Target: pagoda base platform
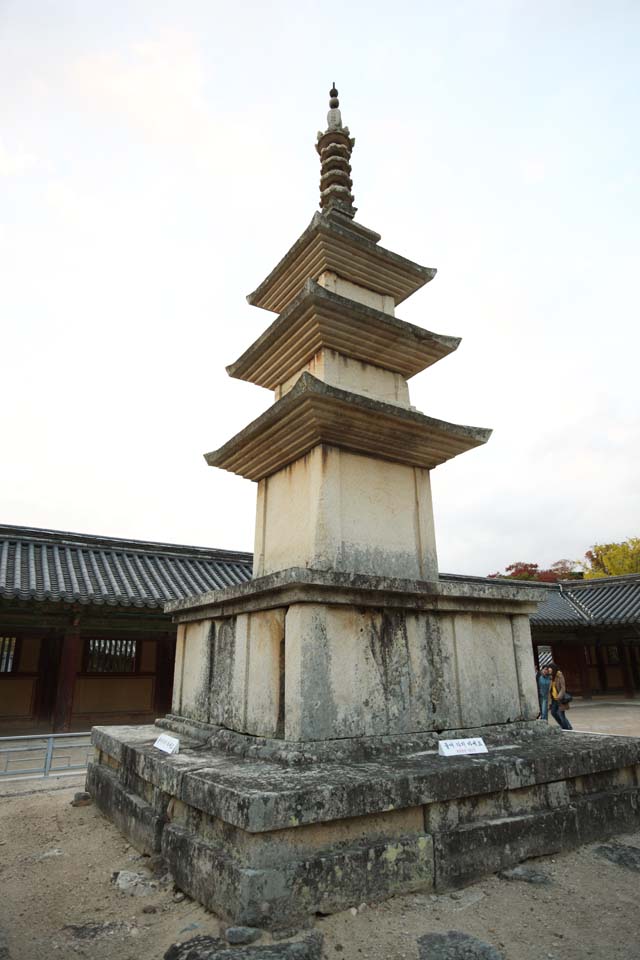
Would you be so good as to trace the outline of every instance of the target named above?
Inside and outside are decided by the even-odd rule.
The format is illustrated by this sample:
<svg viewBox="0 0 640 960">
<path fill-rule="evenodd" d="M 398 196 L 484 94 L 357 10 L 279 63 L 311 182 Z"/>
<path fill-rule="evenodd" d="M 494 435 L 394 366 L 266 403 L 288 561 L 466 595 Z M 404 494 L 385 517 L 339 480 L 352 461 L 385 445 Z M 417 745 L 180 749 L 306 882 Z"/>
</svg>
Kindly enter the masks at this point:
<svg viewBox="0 0 640 960">
<path fill-rule="evenodd" d="M 464 736 L 483 735 L 489 753 L 464 757 L 439 757 L 436 742 L 456 731 L 398 737 L 358 738 L 358 744 L 336 743 L 334 757 L 306 745 L 239 734 L 172 716 L 155 726 L 94 728 L 95 760 L 89 767 L 86 786 L 98 806 L 142 853 L 162 853 L 180 889 L 230 922 L 275 929 L 308 926 L 315 916 L 409 892 L 453 889 L 530 857 L 551 854 L 618 833 L 640 826 L 640 739 L 563 732 L 539 720 L 464 730 Z M 168 756 L 152 746 L 156 738 L 169 729 L 180 738 L 180 753 Z"/>
</svg>

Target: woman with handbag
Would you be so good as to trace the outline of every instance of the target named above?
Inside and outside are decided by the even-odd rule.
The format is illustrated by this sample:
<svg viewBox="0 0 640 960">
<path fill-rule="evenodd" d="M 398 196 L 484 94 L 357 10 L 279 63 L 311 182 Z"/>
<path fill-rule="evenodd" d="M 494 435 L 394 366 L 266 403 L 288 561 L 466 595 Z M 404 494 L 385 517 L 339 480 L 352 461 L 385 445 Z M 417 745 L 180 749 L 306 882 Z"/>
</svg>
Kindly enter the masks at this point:
<svg viewBox="0 0 640 960">
<path fill-rule="evenodd" d="M 565 730 L 573 730 L 572 726 L 565 714 L 572 696 L 566 690 L 566 683 L 563 675 L 556 664 L 550 664 L 552 680 L 549 692 L 549 702 L 551 714 L 557 723 Z"/>
</svg>

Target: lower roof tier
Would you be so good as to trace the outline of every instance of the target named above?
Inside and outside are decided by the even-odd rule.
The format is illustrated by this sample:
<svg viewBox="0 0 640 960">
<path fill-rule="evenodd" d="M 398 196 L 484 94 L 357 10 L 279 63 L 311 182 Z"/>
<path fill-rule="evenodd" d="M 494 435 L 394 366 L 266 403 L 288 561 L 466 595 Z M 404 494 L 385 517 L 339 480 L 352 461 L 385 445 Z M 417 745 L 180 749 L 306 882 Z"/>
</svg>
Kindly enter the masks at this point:
<svg viewBox="0 0 640 960">
<path fill-rule="evenodd" d="M 415 411 L 372 399 L 334 387 L 304 372 L 290 392 L 219 449 L 205 455 L 207 463 L 257 482 L 305 455 L 317 445 L 324 444 L 377 458 L 429 469 L 433 468 L 468 450 L 485 443 L 492 433 L 489 429 L 458 425 L 435 419 Z"/>
</svg>

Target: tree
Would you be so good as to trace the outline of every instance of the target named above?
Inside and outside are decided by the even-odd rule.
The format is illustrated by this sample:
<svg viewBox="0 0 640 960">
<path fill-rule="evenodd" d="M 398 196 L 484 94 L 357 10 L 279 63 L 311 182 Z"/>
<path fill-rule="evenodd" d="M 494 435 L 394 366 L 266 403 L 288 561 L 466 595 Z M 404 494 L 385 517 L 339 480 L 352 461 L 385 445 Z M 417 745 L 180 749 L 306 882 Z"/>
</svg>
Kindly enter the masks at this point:
<svg viewBox="0 0 640 960">
<path fill-rule="evenodd" d="M 617 543 L 601 544 L 595 544 L 585 553 L 585 561 L 581 564 L 586 579 L 640 573 L 640 537 L 631 537 L 625 541 Z"/>
<path fill-rule="evenodd" d="M 489 574 L 489 578 L 501 578 L 545 582 L 555 582 L 568 579 L 582 579 L 582 573 L 575 570 L 575 563 L 570 560 L 565 559 L 554 562 L 548 569 L 541 569 L 537 563 L 524 562 L 520 561 L 507 566 L 504 573 Z"/>
</svg>

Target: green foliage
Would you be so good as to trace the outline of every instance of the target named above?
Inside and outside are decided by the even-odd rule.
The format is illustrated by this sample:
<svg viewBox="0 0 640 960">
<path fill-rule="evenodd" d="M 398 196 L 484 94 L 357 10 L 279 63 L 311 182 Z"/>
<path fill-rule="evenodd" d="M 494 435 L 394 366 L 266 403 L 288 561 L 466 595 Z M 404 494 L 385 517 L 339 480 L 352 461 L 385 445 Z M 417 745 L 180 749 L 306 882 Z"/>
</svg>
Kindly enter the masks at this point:
<svg viewBox="0 0 640 960">
<path fill-rule="evenodd" d="M 586 579 L 640 573 L 640 537 L 632 537 L 621 543 L 595 544 L 585 554 L 585 562 L 581 564 Z"/>
</svg>

